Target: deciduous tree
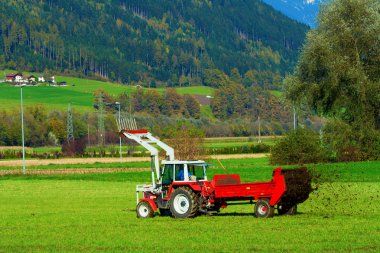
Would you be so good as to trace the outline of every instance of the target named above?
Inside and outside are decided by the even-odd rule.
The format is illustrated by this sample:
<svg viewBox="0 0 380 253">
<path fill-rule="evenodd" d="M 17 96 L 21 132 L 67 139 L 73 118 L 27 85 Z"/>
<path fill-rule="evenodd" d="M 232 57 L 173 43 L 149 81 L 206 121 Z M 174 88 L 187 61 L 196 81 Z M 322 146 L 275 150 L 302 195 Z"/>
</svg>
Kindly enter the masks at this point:
<svg viewBox="0 0 380 253">
<path fill-rule="evenodd" d="M 306 103 L 321 115 L 341 120 L 351 126 L 355 135 L 354 140 L 356 149 L 369 150 L 367 138 L 376 138 L 367 135 L 375 133 L 371 129 L 380 129 L 380 39 L 380 2 L 376 0 L 336 0 L 322 7 L 319 17 L 320 26 L 308 33 L 306 43 L 304 47 L 296 70 L 293 76 L 287 78 L 286 82 L 287 88 L 287 97 L 295 103 Z"/>
</svg>

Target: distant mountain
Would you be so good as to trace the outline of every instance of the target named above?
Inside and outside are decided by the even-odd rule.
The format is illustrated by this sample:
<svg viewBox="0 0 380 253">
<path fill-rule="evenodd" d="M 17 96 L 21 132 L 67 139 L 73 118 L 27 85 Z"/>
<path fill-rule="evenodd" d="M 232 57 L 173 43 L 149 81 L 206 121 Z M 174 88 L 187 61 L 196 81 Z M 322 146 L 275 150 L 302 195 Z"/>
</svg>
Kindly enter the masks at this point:
<svg viewBox="0 0 380 253">
<path fill-rule="evenodd" d="M 298 21 L 306 24 L 312 27 L 317 26 L 317 22 L 316 17 L 318 13 L 320 4 L 330 1 L 328 0 L 264 0 L 262 1 L 272 6 L 286 15 Z"/>
<path fill-rule="evenodd" d="M 194 0 L 190 1 L 178 0 L 69 0 L 61 1 L 19 0 L 17 1 L 0 1 L 0 67 L 29 71 L 42 72 L 47 70 L 88 76 L 95 75 L 126 83 L 132 81 L 152 82 L 157 81 L 173 86 L 190 79 L 194 83 L 203 83 L 205 69 L 219 69 L 228 74 L 236 67 L 242 75 L 251 70 L 277 75 L 291 71 L 297 59 L 299 49 L 303 42 L 308 27 L 297 22 L 274 10 L 260 0 Z"/>
</svg>

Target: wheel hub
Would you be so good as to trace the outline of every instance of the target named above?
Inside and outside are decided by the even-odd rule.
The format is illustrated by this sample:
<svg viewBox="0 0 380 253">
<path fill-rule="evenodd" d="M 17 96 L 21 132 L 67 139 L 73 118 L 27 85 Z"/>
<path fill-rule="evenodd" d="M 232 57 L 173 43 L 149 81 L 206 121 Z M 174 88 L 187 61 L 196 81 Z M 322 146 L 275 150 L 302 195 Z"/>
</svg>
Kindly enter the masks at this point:
<svg viewBox="0 0 380 253">
<path fill-rule="evenodd" d="M 263 205 L 260 205 L 258 208 L 258 213 L 261 215 L 265 215 L 267 211 L 267 207 Z"/>
<path fill-rule="evenodd" d="M 177 213 L 182 214 L 186 213 L 189 209 L 190 207 L 190 203 L 187 197 L 183 194 L 177 194 L 179 195 L 175 196 L 173 203 L 174 204 L 174 208 Z"/>
<path fill-rule="evenodd" d="M 147 217 L 149 213 L 149 212 L 148 208 L 144 206 L 140 206 L 138 210 L 141 217 Z"/>
</svg>

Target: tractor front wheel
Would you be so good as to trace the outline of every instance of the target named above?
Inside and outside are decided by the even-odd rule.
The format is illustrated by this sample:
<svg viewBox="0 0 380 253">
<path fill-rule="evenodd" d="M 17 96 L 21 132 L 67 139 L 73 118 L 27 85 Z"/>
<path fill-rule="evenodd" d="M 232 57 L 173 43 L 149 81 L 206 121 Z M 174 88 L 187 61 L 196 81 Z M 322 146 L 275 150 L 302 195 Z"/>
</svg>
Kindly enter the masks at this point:
<svg viewBox="0 0 380 253">
<path fill-rule="evenodd" d="M 196 216 L 199 210 L 199 205 L 198 196 L 190 189 L 186 187 L 179 187 L 171 194 L 170 201 L 170 210 L 172 214 L 175 218 L 190 218 Z"/>
<path fill-rule="evenodd" d="M 273 217 L 274 213 L 274 207 L 270 206 L 269 199 L 260 199 L 256 202 L 255 207 L 255 213 L 256 217 L 261 218 L 268 218 Z"/>
<path fill-rule="evenodd" d="M 140 201 L 138 204 L 136 210 L 138 219 L 139 218 L 149 218 L 153 217 L 154 213 L 154 212 L 150 204 L 146 201 Z"/>
</svg>

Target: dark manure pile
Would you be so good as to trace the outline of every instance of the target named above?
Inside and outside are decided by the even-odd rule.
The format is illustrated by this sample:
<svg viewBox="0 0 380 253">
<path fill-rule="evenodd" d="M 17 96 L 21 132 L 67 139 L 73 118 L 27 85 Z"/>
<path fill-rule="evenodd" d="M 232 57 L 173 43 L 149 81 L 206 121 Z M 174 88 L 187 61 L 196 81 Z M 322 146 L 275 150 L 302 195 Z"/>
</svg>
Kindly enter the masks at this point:
<svg viewBox="0 0 380 253">
<path fill-rule="evenodd" d="M 312 174 L 305 168 L 298 168 L 294 169 L 287 169 L 282 171 L 282 175 L 284 175 L 286 184 L 286 191 L 281 199 L 281 203 L 288 205 L 293 205 L 304 202 L 309 198 L 309 194 L 313 191 L 312 184 Z"/>
</svg>

